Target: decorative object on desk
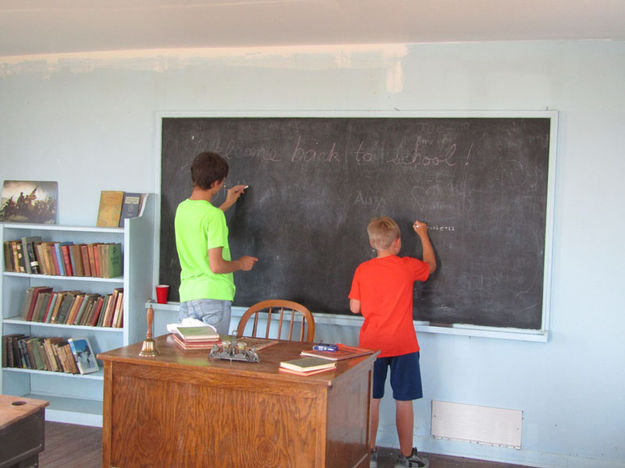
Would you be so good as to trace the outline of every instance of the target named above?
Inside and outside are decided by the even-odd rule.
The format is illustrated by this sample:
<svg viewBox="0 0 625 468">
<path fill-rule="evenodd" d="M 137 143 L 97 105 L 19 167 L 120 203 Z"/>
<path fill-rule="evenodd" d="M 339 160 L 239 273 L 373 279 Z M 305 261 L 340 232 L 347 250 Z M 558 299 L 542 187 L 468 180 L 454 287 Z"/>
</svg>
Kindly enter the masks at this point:
<svg viewBox="0 0 625 468">
<path fill-rule="evenodd" d="M 86 374 L 98 371 L 99 369 L 96 358 L 89 341 L 85 336 L 80 338 L 68 338 L 67 342 L 68 342 L 78 368 L 81 374 Z"/>
<path fill-rule="evenodd" d="M 336 368 L 336 363 L 323 358 L 307 356 L 301 358 L 280 362 L 280 370 L 284 370 L 288 372 L 306 375 Z"/>
<path fill-rule="evenodd" d="M 161 304 L 165 304 L 168 302 L 169 290 L 169 285 L 160 284 L 162 285 L 157 285 L 155 288 L 156 291 L 157 303 Z"/>
<path fill-rule="evenodd" d="M 44 224 L 56 224 L 57 212 L 58 183 L 50 181 L 23 181 L 5 180 L 3 185 L 1 202 L 0 207 L 0 221 L 5 222 L 39 223 Z"/>
<path fill-rule="evenodd" d="M 141 212 L 142 205 L 146 195 L 141 193 L 136 193 L 124 192 L 121 213 L 119 223 L 119 227 L 124 227 L 124 220 L 127 219 L 137 217 Z"/>
<path fill-rule="evenodd" d="M 246 341 L 238 341 L 236 336 L 233 332 L 233 336 L 227 338 L 224 338 L 220 344 L 215 344 L 212 348 L 209 354 L 209 357 L 215 359 L 220 359 L 233 361 L 254 362 L 260 362 L 260 358 L 255 349 L 249 348 L 245 342 Z"/>
<path fill-rule="evenodd" d="M 146 314 L 147 326 L 146 338 L 143 342 L 141 352 L 140 350 L 139 356 L 144 357 L 154 357 L 158 355 L 155 343 L 152 337 L 154 311 L 151 305 L 150 305 L 147 310 Z"/>
<path fill-rule="evenodd" d="M 311 350 L 305 350 L 300 353 L 301 356 L 306 356 L 317 357 L 331 361 L 335 361 L 357 357 L 366 355 L 373 354 L 373 350 L 344 345 L 338 342 L 336 351 L 325 351 L 313 349 Z"/>
<path fill-rule="evenodd" d="M 101 227 L 118 227 L 120 220 L 122 208 L 124 193 L 123 191 L 111 191 L 103 190 L 101 193 L 96 226 Z"/>
</svg>

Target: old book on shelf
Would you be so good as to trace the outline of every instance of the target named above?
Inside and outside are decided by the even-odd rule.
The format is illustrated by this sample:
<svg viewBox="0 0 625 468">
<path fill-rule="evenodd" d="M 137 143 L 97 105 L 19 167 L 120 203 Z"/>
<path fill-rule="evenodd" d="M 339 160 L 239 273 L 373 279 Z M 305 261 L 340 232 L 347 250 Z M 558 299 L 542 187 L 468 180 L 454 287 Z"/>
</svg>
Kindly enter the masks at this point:
<svg viewBox="0 0 625 468">
<path fill-rule="evenodd" d="M 309 356 L 282 362 L 280 364 L 280 368 L 303 373 L 307 373 L 320 370 L 334 369 L 336 365 L 335 361 L 330 361 L 317 357 L 312 357 Z"/>
<path fill-rule="evenodd" d="M 344 344 L 337 343 L 338 348 L 337 351 L 320 351 L 312 349 L 301 351 L 300 355 L 318 357 L 329 360 L 335 361 L 357 357 L 371 354 L 375 352 L 368 349 L 344 345 Z"/>
<path fill-rule="evenodd" d="M 70 257 L 72 270 L 75 276 L 81 276 L 79 277 L 85 276 L 83 267 L 82 262 L 82 258 L 80 245 L 70 245 L 69 248 Z"/>
<path fill-rule="evenodd" d="M 36 301 L 35 306 L 32 317 L 31 316 L 31 321 L 42 322 L 44 318 L 50 299 L 52 295 L 52 291 L 44 291 L 39 294 Z"/>
<path fill-rule="evenodd" d="M 61 253 L 60 248 L 60 242 L 52 242 L 50 246 L 50 251 L 54 269 L 57 276 L 65 276 L 65 271 Z"/>
<path fill-rule="evenodd" d="M 123 263 L 121 243 L 110 243 L 112 244 L 107 244 L 104 250 L 105 256 L 104 260 L 105 266 L 104 268 L 105 272 L 105 276 L 103 277 L 112 278 L 122 276 L 122 267 Z"/>
<path fill-rule="evenodd" d="M 119 223 L 119 227 L 124 227 L 124 220 L 130 218 L 138 217 L 141 211 L 142 202 L 144 198 L 144 194 L 140 193 L 135 193 L 125 192 L 124 194 L 121 214 Z"/>
<path fill-rule="evenodd" d="M 25 261 L 26 273 L 33 274 L 39 274 L 39 266 L 37 258 L 35 254 L 34 244 L 42 240 L 40 236 L 26 236 L 21 238 L 22 245 L 22 249 Z"/>
<path fill-rule="evenodd" d="M 22 319 L 28 321 L 32 321 L 34 312 L 38 297 L 41 293 L 48 292 L 52 292 L 52 288 L 47 286 L 39 286 L 30 288 L 26 289 L 25 301 L 26 301 L 22 310 Z"/>
<path fill-rule="evenodd" d="M 80 244 L 80 250 L 82 261 L 83 268 L 84 272 L 84 276 L 94 276 L 91 270 L 91 262 L 89 254 L 89 248 L 87 244 Z"/>
<path fill-rule="evenodd" d="M 111 327 L 116 328 L 122 328 L 123 324 L 123 316 L 124 310 L 123 305 L 124 293 L 123 288 L 117 288 L 118 292 L 115 305 Z"/>
<path fill-rule="evenodd" d="M 74 374 L 78 374 L 79 372 L 76 361 L 71 350 L 70 344 L 66 342 L 63 344 L 57 344 L 57 352 L 61 360 L 62 365 L 64 372 Z"/>
<path fill-rule="evenodd" d="M 25 262 L 24 258 L 22 245 L 21 241 L 11 241 L 12 248 L 14 261 L 14 271 L 24 273 L 26 272 Z"/>
<path fill-rule="evenodd" d="M 88 318 L 88 322 L 85 323 L 86 325 L 95 326 L 97 325 L 100 315 L 104 305 L 105 300 L 105 296 L 99 296 L 93 308 L 92 312 Z"/>
<path fill-rule="evenodd" d="M 101 227 L 118 227 L 121 215 L 124 195 L 124 191 L 101 191 L 100 201 L 96 226 Z"/>
<path fill-rule="evenodd" d="M 67 291 L 64 296 L 56 317 L 56 319 L 52 319 L 51 323 L 66 324 L 69 313 L 74 304 L 76 297 L 81 292 L 76 290 L 74 291 Z"/>
<path fill-rule="evenodd" d="M 62 256 L 66 276 L 74 276 L 73 269 L 71 263 L 70 251 L 70 247 L 73 243 L 69 242 L 65 242 L 60 245 L 61 256 Z"/>
<path fill-rule="evenodd" d="M 99 367 L 94 353 L 89 341 L 85 336 L 80 338 L 70 338 L 67 340 L 78 369 L 81 374 L 85 374 L 95 372 L 99 370 Z"/>
</svg>

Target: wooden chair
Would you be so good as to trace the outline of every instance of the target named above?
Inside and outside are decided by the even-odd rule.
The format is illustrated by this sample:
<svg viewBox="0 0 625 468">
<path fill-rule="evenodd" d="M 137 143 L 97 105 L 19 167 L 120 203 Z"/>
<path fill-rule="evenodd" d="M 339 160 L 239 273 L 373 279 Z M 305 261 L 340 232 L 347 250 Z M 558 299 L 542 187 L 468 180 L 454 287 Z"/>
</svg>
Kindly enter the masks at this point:
<svg viewBox="0 0 625 468">
<path fill-rule="evenodd" d="M 290 341 L 304 341 L 313 342 L 315 333 L 315 325 L 312 313 L 304 306 L 300 304 L 289 300 L 272 299 L 263 301 L 253 305 L 244 313 L 239 322 L 237 332 L 238 337 L 244 336 L 279 339 L 286 339 Z M 253 315 L 253 320 L 251 333 L 245 333 L 246 326 Z M 261 322 L 266 321 L 264 337 L 262 331 L 258 330 L 259 318 Z M 277 333 L 271 333 L 276 336 L 270 336 L 270 331 L 272 328 L 277 329 Z M 293 338 L 294 332 L 299 335 L 299 340 L 297 337 Z"/>
</svg>

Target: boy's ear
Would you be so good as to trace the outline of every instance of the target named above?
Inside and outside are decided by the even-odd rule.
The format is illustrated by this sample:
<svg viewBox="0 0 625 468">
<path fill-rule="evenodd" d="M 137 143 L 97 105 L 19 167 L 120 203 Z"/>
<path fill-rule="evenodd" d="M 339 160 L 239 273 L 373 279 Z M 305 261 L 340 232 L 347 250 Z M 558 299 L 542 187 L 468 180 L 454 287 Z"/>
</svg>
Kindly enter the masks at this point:
<svg viewBox="0 0 625 468">
<path fill-rule="evenodd" d="M 210 186 L 210 189 L 214 189 L 216 186 L 217 185 L 221 183 L 224 179 L 220 179 L 222 180 L 217 180 L 212 182 Z"/>
</svg>

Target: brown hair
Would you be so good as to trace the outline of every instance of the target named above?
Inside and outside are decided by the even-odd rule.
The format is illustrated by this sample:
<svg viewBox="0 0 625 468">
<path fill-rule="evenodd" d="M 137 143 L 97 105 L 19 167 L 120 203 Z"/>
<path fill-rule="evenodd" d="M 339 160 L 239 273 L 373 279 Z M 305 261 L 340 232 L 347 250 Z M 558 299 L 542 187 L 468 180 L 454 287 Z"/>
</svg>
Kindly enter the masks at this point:
<svg viewBox="0 0 625 468">
<path fill-rule="evenodd" d="M 371 246 L 377 250 L 382 250 L 389 249 L 396 239 L 400 238 L 400 229 L 396 222 L 391 217 L 375 217 L 368 223 L 367 230 Z"/>
<path fill-rule="evenodd" d="M 201 152 L 194 159 L 191 168 L 191 175 L 193 186 L 204 190 L 208 190 L 214 182 L 223 180 L 227 176 L 229 168 L 227 163 L 219 154 L 212 152 Z"/>
</svg>

